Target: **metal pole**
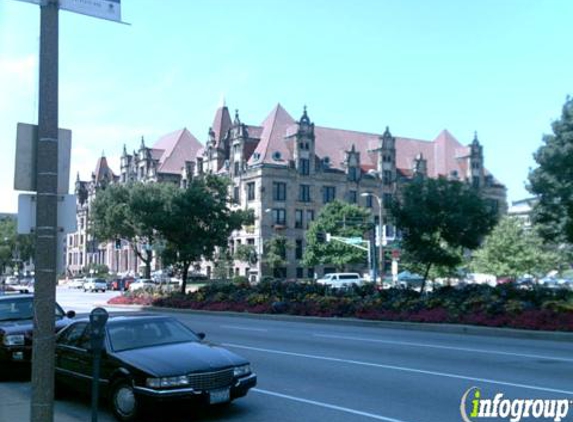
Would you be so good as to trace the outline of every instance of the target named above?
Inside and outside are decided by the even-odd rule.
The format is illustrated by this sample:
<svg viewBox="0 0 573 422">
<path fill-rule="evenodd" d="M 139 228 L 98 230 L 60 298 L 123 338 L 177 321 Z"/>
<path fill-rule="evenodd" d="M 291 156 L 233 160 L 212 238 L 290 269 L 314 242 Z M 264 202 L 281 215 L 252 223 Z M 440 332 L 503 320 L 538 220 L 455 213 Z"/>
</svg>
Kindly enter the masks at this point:
<svg viewBox="0 0 573 422">
<path fill-rule="evenodd" d="M 384 239 L 383 232 L 384 228 L 383 219 L 383 203 L 381 197 L 375 196 L 378 200 L 379 210 L 379 256 L 380 263 L 379 270 L 381 282 L 380 284 L 383 285 L 383 278 L 385 270 L 384 261 L 384 252 L 383 237 Z"/>
<path fill-rule="evenodd" d="M 47 0 L 41 4 L 40 50 L 39 67 L 39 100 L 36 175 L 37 200 L 36 207 L 36 241 L 35 270 L 34 318 L 32 363 L 32 392 L 30 421 L 35 422 L 53 422 L 55 341 L 55 316 L 57 225 L 58 137 L 58 0 Z"/>
</svg>

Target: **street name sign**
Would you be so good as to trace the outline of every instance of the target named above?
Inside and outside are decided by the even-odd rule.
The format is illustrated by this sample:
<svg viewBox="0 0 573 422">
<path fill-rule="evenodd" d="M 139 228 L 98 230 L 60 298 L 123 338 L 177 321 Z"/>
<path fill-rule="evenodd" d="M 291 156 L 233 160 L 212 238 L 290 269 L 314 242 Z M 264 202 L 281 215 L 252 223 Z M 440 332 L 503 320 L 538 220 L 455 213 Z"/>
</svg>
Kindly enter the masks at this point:
<svg viewBox="0 0 573 422">
<path fill-rule="evenodd" d="M 107 20 L 121 22 L 121 15 L 120 0 L 59 0 L 59 8 L 63 10 Z M 39 5 L 44 5 L 48 3 L 48 0 L 18 0 Z"/>
</svg>

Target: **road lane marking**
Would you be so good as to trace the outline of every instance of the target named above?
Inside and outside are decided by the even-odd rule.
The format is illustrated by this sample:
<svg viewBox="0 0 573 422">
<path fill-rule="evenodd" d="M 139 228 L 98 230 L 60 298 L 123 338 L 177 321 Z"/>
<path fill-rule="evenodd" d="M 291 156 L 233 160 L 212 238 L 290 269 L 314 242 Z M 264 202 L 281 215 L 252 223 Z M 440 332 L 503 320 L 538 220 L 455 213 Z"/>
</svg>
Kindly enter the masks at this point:
<svg viewBox="0 0 573 422">
<path fill-rule="evenodd" d="M 252 388 L 250 391 L 286 399 L 303 403 L 340 411 L 373 419 L 378 420 L 389 422 L 405 422 L 405 421 L 374 414 L 353 409 L 316 401 L 293 396 L 283 394 L 261 389 L 257 388 Z"/>
<path fill-rule="evenodd" d="M 555 357 L 543 355 L 528 354 L 508 352 L 469 348 L 450 346 L 433 345 L 424 343 L 408 342 L 375 339 L 369 338 L 348 336 L 321 334 L 312 334 L 316 337 L 340 339 L 388 344 L 431 348 L 461 351 L 474 353 L 495 354 L 507 356 L 531 358 L 536 359 L 542 359 L 569 362 L 573 362 L 573 358 Z"/>
<path fill-rule="evenodd" d="M 563 394 L 568 395 L 573 395 L 573 390 L 564 390 L 525 384 L 502 381 L 484 378 L 473 377 L 456 374 L 427 370 L 391 365 L 380 364 L 355 360 L 338 358 L 321 356 L 294 352 L 289 352 L 228 343 L 223 343 L 223 346 L 283 355 L 299 357 L 342 363 L 400 371 L 441 377 L 493 384 L 527 389 L 539 391 Z"/>
<path fill-rule="evenodd" d="M 221 328 L 227 328 L 239 330 L 249 331 L 264 332 L 268 332 L 268 329 L 255 328 L 247 327 L 232 325 L 220 325 Z"/>
</svg>

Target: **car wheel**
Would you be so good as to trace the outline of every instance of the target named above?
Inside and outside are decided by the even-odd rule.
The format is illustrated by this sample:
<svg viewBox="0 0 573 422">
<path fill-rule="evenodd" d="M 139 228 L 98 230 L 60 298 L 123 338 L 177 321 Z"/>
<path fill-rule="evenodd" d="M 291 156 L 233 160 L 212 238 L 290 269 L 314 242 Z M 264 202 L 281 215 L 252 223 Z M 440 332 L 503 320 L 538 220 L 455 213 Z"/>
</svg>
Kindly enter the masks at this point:
<svg viewBox="0 0 573 422">
<path fill-rule="evenodd" d="M 112 385 L 110 398 L 112 411 L 118 420 L 125 422 L 130 422 L 135 421 L 136 417 L 137 417 L 139 405 L 136 398 L 133 387 L 125 380 L 120 380 Z"/>
<path fill-rule="evenodd" d="M 87 292 L 87 289 L 84 289 L 84 292 Z"/>
</svg>

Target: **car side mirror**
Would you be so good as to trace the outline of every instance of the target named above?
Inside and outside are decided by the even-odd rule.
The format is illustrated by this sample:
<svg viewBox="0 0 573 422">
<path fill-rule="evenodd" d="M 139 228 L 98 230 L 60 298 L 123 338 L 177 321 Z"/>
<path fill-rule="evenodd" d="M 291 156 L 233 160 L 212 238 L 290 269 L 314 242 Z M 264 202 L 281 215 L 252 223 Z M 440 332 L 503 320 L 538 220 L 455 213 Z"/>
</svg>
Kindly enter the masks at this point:
<svg viewBox="0 0 573 422">
<path fill-rule="evenodd" d="M 70 318 L 74 318 L 76 316 L 76 312 L 72 310 L 71 310 L 67 312 L 66 313 L 66 317 L 72 319 Z"/>
<path fill-rule="evenodd" d="M 197 332 L 197 336 L 198 336 L 200 340 L 204 340 L 206 336 L 206 334 L 202 332 L 198 333 Z"/>
</svg>

